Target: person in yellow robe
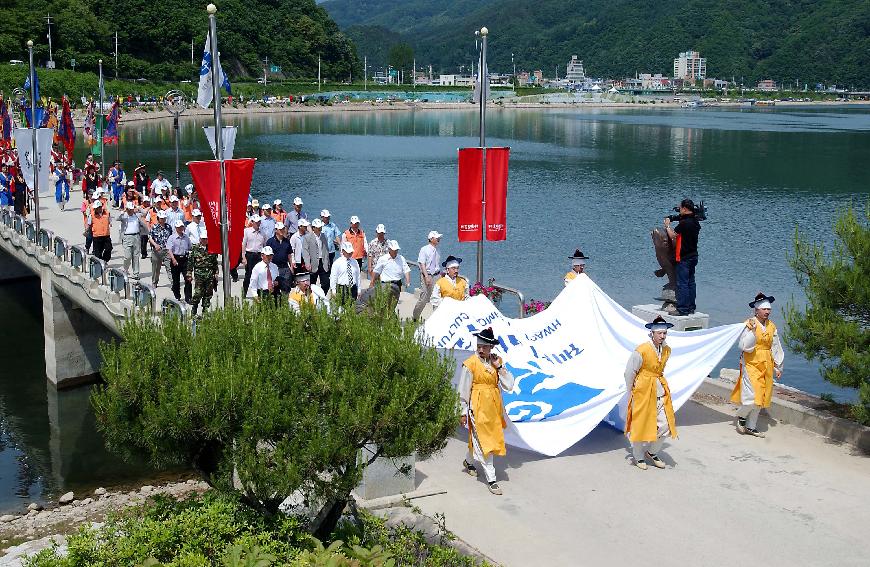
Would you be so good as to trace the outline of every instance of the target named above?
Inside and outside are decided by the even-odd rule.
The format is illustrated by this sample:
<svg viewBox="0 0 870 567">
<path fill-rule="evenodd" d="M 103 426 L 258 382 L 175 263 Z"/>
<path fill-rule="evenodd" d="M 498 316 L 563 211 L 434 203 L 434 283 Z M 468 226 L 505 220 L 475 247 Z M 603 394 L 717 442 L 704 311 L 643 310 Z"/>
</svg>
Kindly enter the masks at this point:
<svg viewBox="0 0 870 567">
<path fill-rule="evenodd" d="M 568 257 L 572 262 L 572 270 L 567 273 L 564 278 L 564 285 L 566 286 L 578 276 L 585 272 L 585 262 L 590 258 L 584 255 L 582 251 L 579 248 L 575 250 L 574 255 Z"/>
<path fill-rule="evenodd" d="M 657 455 L 662 448 L 666 436 L 677 438 L 674 412 L 669 387 L 663 373 L 671 351 L 665 343 L 668 329 L 674 326 L 659 315 L 654 321 L 645 325 L 650 331 L 650 341 L 643 343 L 637 347 L 628 360 L 625 372 L 627 389 L 630 394 L 625 425 L 625 433 L 630 439 L 635 465 L 642 470 L 648 469 L 647 459 L 657 468 L 665 469 L 665 464 Z"/>
<path fill-rule="evenodd" d="M 469 295 L 469 287 L 468 280 L 463 276 L 459 275 L 459 269 L 462 259 L 451 255 L 441 264 L 447 270 L 444 275 L 436 281 L 431 298 L 432 307 L 437 309 L 443 297 L 448 297 L 460 301 L 467 299 Z"/>
<path fill-rule="evenodd" d="M 290 308 L 298 312 L 300 311 L 300 306 L 304 303 L 319 307 L 325 307 L 329 312 L 329 303 L 320 287 L 310 285 L 310 273 L 300 266 L 295 270 L 294 277 L 296 285 L 288 294 L 288 303 Z"/>
<path fill-rule="evenodd" d="M 502 491 L 496 481 L 496 473 L 493 463 L 493 455 L 505 456 L 506 452 L 503 429 L 507 426 L 507 419 L 501 395 L 501 390 L 510 391 L 514 386 L 514 377 L 504 366 L 503 360 L 491 350 L 498 342 L 491 327 L 473 335 L 477 338 L 476 353 L 464 361 L 459 381 L 459 391 L 461 407 L 461 425 L 469 430 L 468 454 L 463 463 L 465 472 L 473 476 L 477 476 L 477 470 L 471 461 L 475 461 L 482 467 L 491 494 L 501 495 Z"/>
<path fill-rule="evenodd" d="M 737 432 L 763 438 L 765 435 L 757 430 L 757 421 L 762 408 L 770 407 L 773 391 L 773 381 L 781 378 L 784 353 L 775 325 L 769 318 L 775 297 L 759 293 L 749 305 L 754 311 L 754 316 L 746 321 L 746 326 L 741 335 L 738 342 L 741 352 L 740 373 L 731 397 L 732 401 L 740 406 L 737 413 Z"/>
</svg>

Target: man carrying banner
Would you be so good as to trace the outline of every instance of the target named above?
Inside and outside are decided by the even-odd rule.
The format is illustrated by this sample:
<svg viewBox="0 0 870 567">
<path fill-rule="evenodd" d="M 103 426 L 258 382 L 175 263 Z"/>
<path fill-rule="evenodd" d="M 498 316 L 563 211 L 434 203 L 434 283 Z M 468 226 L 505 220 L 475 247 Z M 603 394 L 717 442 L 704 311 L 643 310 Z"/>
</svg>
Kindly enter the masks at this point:
<svg viewBox="0 0 870 567">
<path fill-rule="evenodd" d="M 671 351 L 670 347 L 665 344 L 668 329 L 674 326 L 659 316 L 645 326 L 649 331 L 650 341 L 639 345 L 631 355 L 626 366 L 625 375 L 627 389 L 630 394 L 625 423 L 625 433 L 630 439 L 635 466 L 644 471 L 648 468 L 646 457 L 657 468 L 665 469 L 665 464 L 657 455 L 663 445 L 665 436 L 677 437 L 674 413 L 669 387 L 663 373 Z"/>
<path fill-rule="evenodd" d="M 757 430 L 757 422 L 761 409 L 771 406 L 774 379 L 779 380 L 782 374 L 784 354 L 775 324 L 769 320 L 772 304 L 776 299 L 759 292 L 749 305 L 754 311 L 754 316 L 746 321 L 746 326 L 739 338 L 739 346 L 742 352 L 738 379 L 731 396 L 732 402 L 740 405 L 737 414 L 737 432 L 763 438 L 765 435 Z"/>
<path fill-rule="evenodd" d="M 193 294 L 191 298 L 192 314 L 196 316 L 200 301 L 203 305 L 203 312 L 208 309 L 217 284 L 217 276 L 219 263 L 217 254 L 208 253 L 207 231 L 203 225 L 200 237 L 200 243 L 192 245 L 188 257 L 186 279 L 193 284 Z"/>
<path fill-rule="evenodd" d="M 434 308 L 438 307 L 442 298 L 447 297 L 460 301 L 467 299 L 469 295 L 469 287 L 467 279 L 463 276 L 459 275 L 459 267 L 463 259 L 449 255 L 442 265 L 446 270 L 446 274 L 436 281 L 432 294 L 431 302 Z"/>
<path fill-rule="evenodd" d="M 468 457 L 463 462 L 463 467 L 466 473 L 472 476 L 477 476 L 477 468 L 470 462 L 472 459 L 482 466 L 489 490 L 492 494 L 501 495 L 502 491 L 496 481 L 496 473 L 493 463 L 493 455 L 505 456 L 506 452 L 503 429 L 508 425 L 500 390 L 511 391 L 514 386 L 514 377 L 504 366 L 503 360 L 492 351 L 494 345 L 499 344 L 491 327 L 473 335 L 477 338 L 476 353 L 464 361 L 459 381 L 459 390 L 461 409 L 461 425 L 469 430 Z"/>
<path fill-rule="evenodd" d="M 572 270 L 568 272 L 564 278 L 564 285 L 566 286 L 580 274 L 584 273 L 585 269 L 585 261 L 589 259 L 589 257 L 584 255 L 582 251 L 578 248 L 574 252 L 573 256 L 568 257 L 572 262 Z"/>
</svg>

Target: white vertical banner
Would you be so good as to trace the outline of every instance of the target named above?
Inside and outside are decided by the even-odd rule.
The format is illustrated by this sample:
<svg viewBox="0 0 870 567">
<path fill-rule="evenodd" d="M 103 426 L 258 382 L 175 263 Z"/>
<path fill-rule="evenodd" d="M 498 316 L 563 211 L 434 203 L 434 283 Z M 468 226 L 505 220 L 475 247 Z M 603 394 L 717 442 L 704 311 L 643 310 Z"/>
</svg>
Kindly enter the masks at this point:
<svg viewBox="0 0 870 567">
<path fill-rule="evenodd" d="M 237 130 L 237 127 L 233 126 L 222 127 L 222 135 L 224 159 L 232 159 Z M 210 145 L 212 152 L 216 159 L 217 159 L 215 143 L 215 128 L 212 126 L 204 126 L 203 128 Z"/>
<path fill-rule="evenodd" d="M 14 128 L 14 136 L 19 156 L 19 162 L 27 185 L 32 191 L 34 186 L 34 164 L 37 160 L 33 156 L 38 155 L 38 162 L 37 166 L 40 195 L 53 194 L 53 190 L 49 186 L 50 163 L 54 134 L 53 128 L 37 128 L 37 148 L 33 148 L 33 130 L 28 128 Z"/>
</svg>

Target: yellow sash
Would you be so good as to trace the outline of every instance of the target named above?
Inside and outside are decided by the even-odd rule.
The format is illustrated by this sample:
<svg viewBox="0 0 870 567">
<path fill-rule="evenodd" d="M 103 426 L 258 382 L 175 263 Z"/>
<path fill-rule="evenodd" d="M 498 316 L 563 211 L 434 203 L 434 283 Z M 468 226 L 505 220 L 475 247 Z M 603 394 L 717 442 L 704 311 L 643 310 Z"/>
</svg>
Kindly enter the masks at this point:
<svg viewBox="0 0 870 567">
<path fill-rule="evenodd" d="M 288 299 L 294 301 L 301 306 L 306 297 L 298 288 L 292 289 L 288 296 Z M 307 299 L 311 305 L 315 305 L 315 300 L 314 293 L 312 292 L 308 294 Z"/>
<path fill-rule="evenodd" d="M 741 391 L 743 375 L 747 376 L 751 382 L 755 398 L 754 403 L 763 408 L 768 408 L 771 404 L 773 389 L 774 362 L 771 350 L 774 336 L 777 329 L 774 323 L 768 320 L 765 330 L 757 321 L 754 331 L 756 339 L 756 345 L 753 352 L 743 352 L 741 359 L 741 371 L 731 397 L 732 402 L 742 404 Z"/>
<path fill-rule="evenodd" d="M 663 374 L 664 369 L 671 351 L 669 346 L 663 345 L 660 361 L 653 345 L 649 343 L 643 343 L 635 349 L 642 357 L 642 365 L 635 379 L 628 405 L 625 427 L 625 432 L 629 437 L 631 442 L 651 442 L 656 441 L 658 436 L 657 415 L 657 384 L 661 382 L 664 392 L 664 409 L 668 425 L 670 437 L 677 438 L 677 433 L 671 396 L 668 384 Z"/>
<path fill-rule="evenodd" d="M 450 297 L 450 298 L 461 301 L 465 299 L 466 296 L 467 282 L 464 278 L 457 276 L 455 284 L 448 276 L 443 276 L 436 281 L 436 283 L 439 287 L 442 298 Z"/>
<path fill-rule="evenodd" d="M 496 370 L 491 365 L 483 363 L 477 353 L 467 358 L 463 364 L 472 374 L 472 383 L 469 404 L 470 409 L 473 414 L 474 426 L 484 457 L 493 454 L 502 456 L 506 454 L 503 429 L 508 425 L 504 419 L 503 404 Z M 469 427 L 469 450 L 472 449 L 472 433 Z"/>
</svg>

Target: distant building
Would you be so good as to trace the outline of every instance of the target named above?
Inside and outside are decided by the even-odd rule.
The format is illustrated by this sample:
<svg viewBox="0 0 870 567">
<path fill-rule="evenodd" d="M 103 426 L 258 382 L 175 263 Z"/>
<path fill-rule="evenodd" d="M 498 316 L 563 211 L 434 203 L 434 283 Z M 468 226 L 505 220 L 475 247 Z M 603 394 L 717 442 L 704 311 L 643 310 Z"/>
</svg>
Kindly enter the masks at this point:
<svg viewBox="0 0 870 567">
<path fill-rule="evenodd" d="M 543 74 L 542 70 L 537 70 L 532 72 L 532 74 L 534 78 L 533 80 L 534 84 L 539 85 L 543 84 L 544 80 L 543 78 Z"/>
<path fill-rule="evenodd" d="M 531 82 L 530 74 L 527 72 L 521 72 L 517 74 L 517 81 L 518 85 L 522 86 L 529 85 Z"/>
<path fill-rule="evenodd" d="M 442 86 L 447 86 L 468 87 L 473 85 L 474 81 L 473 77 L 462 75 L 449 74 L 447 75 L 442 74 L 438 83 Z"/>
<path fill-rule="evenodd" d="M 669 77 L 665 77 L 660 73 L 654 74 L 646 73 L 642 73 L 638 76 L 641 83 L 641 88 L 644 90 L 666 90 L 671 88 L 671 81 Z"/>
<path fill-rule="evenodd" d="M 691 81 L 702 80 L 706 78 L 706 58 L 701 58 L 699 52 L 693 51 L 687 51 L 679 54 L 678 58 L 674 59 L 674 77 L 686 81 Z"/>
<path fill-rule="evenodd" d="M 715 79 L 705 79 L 703 82 L 703 88 L 706 90 L 720 90 L 725 89 L 729 87 L 729 83 L 727 80 Z"/>
<path fill-rule="evenodd" d="M 578 60 L 577 55 L 572 55 L 571 60 L 567 63 L 566 80 L 570 83 L 583 83 L 586 78 L 582 60 Z"/>
<path fill-rule="evenodd" d="M 777 85 L 775 81 L 770 79 L 769 79 L 759 81 L 757 86 L 757 90 L 762 91 L 777 91 L 778 89 Z"/>
</svg>

